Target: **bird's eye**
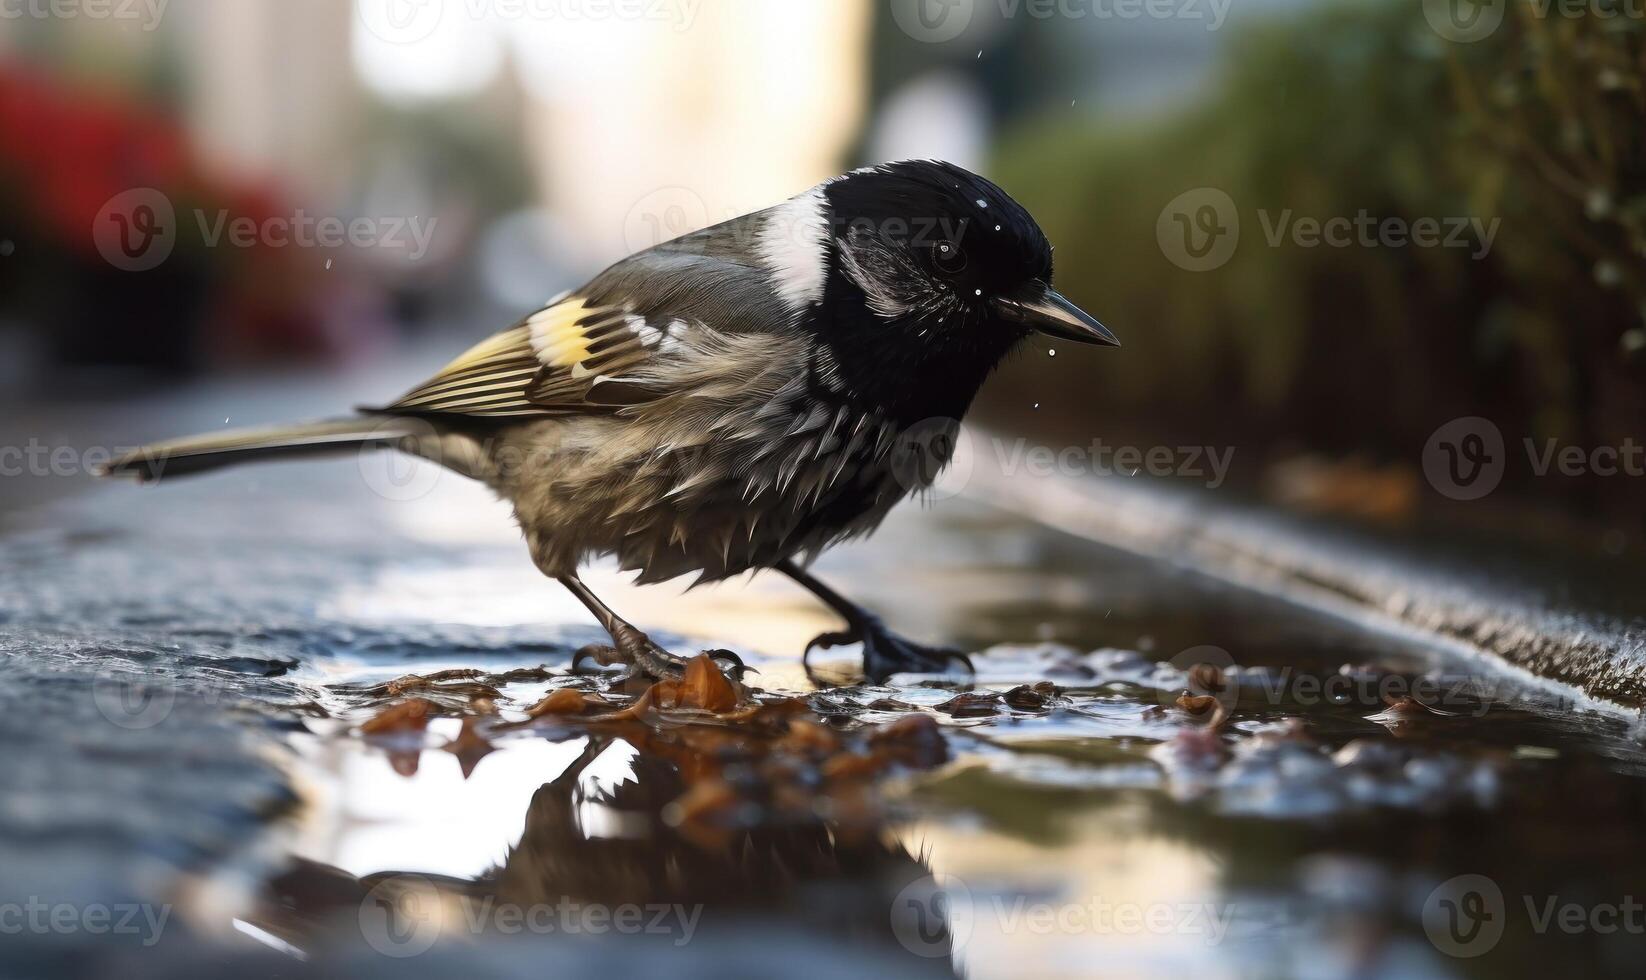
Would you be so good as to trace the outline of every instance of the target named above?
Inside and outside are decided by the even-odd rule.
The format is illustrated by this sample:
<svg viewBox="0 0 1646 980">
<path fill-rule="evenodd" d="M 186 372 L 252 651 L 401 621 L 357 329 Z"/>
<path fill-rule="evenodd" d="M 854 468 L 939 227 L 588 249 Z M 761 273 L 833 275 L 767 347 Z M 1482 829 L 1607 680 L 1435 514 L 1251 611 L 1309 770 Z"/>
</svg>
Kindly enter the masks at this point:
<svg viewBox="0 0 1646 980">
<path fill-rule="evenodd" d="M 940 241 L 932 247 L 932 257 L 934 265 L 941 271 L 952 274 L 962 271 L 966 265 L 966 259 L 958 244 L 951 241 Z"/>
</svg>

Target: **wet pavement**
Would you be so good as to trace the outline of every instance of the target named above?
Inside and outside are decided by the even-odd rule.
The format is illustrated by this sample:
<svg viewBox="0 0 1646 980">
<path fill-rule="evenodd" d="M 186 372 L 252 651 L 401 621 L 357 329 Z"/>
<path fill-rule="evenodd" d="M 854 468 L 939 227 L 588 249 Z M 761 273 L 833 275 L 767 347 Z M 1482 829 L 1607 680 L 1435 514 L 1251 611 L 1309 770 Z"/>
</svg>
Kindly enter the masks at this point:
<svg viewBox="0 0 1646 980">
<path fill-rule="evenodd" d="M 1176 566 L 1101 547 L 963 498 L 903 508 L 874 540 L 825 556 L 818 573 L 915 636 L 980 651 L 976 678 L 901 678 L 883 687 L 818 688 L 797 664 L 805 639 L 835 625 L 798 590 L 772 576 L 693 591 L 631 587 L 607 569 L 589 577 L 614 606 L 684 650 L 730 647 L 759 668 L 744 692 L 653 692 L 566 671 L 573 651 L 600 636 L 577 605 L 534 572 L 503 508 L 478 487 L 416 468 L 348 460 L 243 470 L 149 489 L 65 481 L 17 495 L 0 546 L 0 786 L 0 920 L 9 974 L 534 975 L 639 969 L 693 975 L 1499 976 L 1571 971 L 1630 976 L 1646 949 L 1638 827 L 1646 810 L 1641 743 L 1634 722 L 1436 647 L 1242 591 Z M 208 393 L 130 413 L 134 437 L 223 413 L 224 394 Z M 236 401 L 238 412 L 277 417 L 289 393 Z M 848 660 L 821 669 L 850 682 Z"/>
</svg>

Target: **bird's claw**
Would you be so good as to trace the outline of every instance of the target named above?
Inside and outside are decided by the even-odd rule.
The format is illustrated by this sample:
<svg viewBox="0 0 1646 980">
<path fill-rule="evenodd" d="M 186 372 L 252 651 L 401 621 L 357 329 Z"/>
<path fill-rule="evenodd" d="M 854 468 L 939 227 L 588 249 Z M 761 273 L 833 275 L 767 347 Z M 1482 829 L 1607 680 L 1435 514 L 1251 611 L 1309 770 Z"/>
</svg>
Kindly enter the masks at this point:
<svg viewBox="0 0 1646 980">
<path fill-rule="evenodd" d="M 875 623 L 853 630 L 825 633 L 815 638 L 808 646 L 802 658 L 802 664 L 810 674 L 809 657 L 814 651 L 857 643 L 862 645 L 863 673 L 871 682 L 879 683 L 898 673 L 946 673 L 957 663 L 968 673 L 975 673 L 975 668 L 967 654 L 951 648 L 925 646 L 908 640 Z"/>
<path fill-rule="evenodd" d="M 585 660 L 600 666 L 625 665 L 628 669 L 627 677 L 654 680 L 683 680 L 687 661 L 668 652 L 640 633 L 625 633 L 614 637 L 618 644 L 587 644 L 573 654 L 571 672 L 578 673 Z M 741 682 L 745 674 L 759 671 L 747 665 L 735 652 L 722 649 L 704 650 L 726 673 Z"/>
</svg>

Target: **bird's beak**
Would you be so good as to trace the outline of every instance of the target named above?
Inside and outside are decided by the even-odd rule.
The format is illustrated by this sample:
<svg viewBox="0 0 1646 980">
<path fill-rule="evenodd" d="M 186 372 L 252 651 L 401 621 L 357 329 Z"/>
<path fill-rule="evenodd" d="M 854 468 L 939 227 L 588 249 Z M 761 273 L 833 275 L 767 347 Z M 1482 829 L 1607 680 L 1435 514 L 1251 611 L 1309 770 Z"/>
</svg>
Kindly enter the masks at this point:
<svg viewBox="0 0 1646 980">
<path fill-rule="evenodd" d="M 1013 294 L 1001 297 L 995 301 L 996 308 L 1004 318 L 1048 335 L 1075 342 L 1119 347 L 1121 343 L 1105 326 L 1047 285 L 1036 282 Z"/>
</svg>

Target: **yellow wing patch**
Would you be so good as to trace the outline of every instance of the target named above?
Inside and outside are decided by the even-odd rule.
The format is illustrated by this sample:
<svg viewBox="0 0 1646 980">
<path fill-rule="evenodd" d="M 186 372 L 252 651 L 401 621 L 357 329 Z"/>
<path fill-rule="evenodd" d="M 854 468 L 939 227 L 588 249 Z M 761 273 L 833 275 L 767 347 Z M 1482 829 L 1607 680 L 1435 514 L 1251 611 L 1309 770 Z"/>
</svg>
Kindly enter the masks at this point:
<svg viewBox="0 0 1646 980">
<path fill-rule="evenodd" d="M 392 410 L 484 416 L 538 415 L 597 408 L 587 398 L 590 386 L 645 358 L 645 350 L 619 308 L 590 306 L 582 297 L 571 296 L 538 312 L 513 327 L 475 345 L 421 385 L 388 407 Z"/>
<path fill-rule="evenodd" d="M 574 297 L 532 315 L 526 322 L 532 348 L 543 365 L 551 367 L 574 368 L 590 354 L 589 332 L 581 321 L 592 312 L 582 298 Z"/>
</svg>

